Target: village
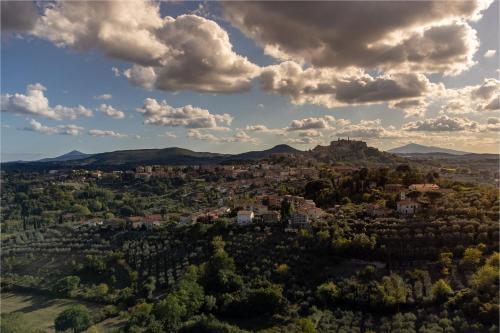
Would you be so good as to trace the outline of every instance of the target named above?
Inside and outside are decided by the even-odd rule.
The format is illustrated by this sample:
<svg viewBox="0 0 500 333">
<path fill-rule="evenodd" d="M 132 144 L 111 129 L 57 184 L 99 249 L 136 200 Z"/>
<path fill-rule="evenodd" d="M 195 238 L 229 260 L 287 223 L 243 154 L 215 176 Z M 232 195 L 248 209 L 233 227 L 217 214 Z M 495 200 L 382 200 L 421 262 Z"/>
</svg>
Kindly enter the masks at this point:
<svg viewBox="0 0 500 333">
<path fill-rule="evenodd" d="M 119 182 L 125 180 L 147 182 L 157 179 L 181 179 L 187 182 L 203 182 L 202 190 L 186 192 L 181 199 L 189 206 L 199 202 L 210 190 L 218 193 L 218 199 L 210 205 L 205 205 L 200 209 L 181 212 L 169 212 L 164 209 L 159 213 L 136 216 L 95 217 L 84 219 L 72 213 L 67 213 L 60 217 L 63 222 L 73 222 L 87 226 L 118 227 L 126 227 L 132 230 L 156 230 L 173 223 L 180 226 L 203 222 L 212 222 L 222 218 L 241 226 L 256 224 L 279 224 L 290 230 L 309 227 L 319 223 L 325 219 L 342 213 L 343 204 L 336 204 L 331 207 L 318 207 L 314 200 L 297 195 L 279 193 L 279 184 L 288 184 L 293 186 L 302 187 L 308 182 L 317 180 L 325 174 L 334 174 L 333 181 L 334 186 L 339 184 L 344 177 L 350 177 L 362 168 L 346 165 L 334 166 L 328 169 L 311 166 L 304 167 L 300 166 L 295 167 L 285 166 L 279 163 L 256 163 L 236 165 L 196 165 L 192 166 L 154 165 L 137 166 L 134 170 L 122 171 L 74 170 L 69 173 L 55 170 L 48 173 L 63 184 L 77 188 L 80 182 L 105 181 Z M 362 191 L 376 192 L 382 197 L 392 197 L 395 204 L 390 207 L 384 199 L 373 202 L 364 202 L 358 205 L 361 215 L 372 218 L 391 217 L 415 217 L 428 211 L 436 199 L 454 190 L 442 187 L 434 183 L 415 183 L 408 186 L 397 183 L 387 183 L 382 186 L 373 181 L 362 182 Z M 203 181 L 215 178 L 223 181 Z"/>
</svg>

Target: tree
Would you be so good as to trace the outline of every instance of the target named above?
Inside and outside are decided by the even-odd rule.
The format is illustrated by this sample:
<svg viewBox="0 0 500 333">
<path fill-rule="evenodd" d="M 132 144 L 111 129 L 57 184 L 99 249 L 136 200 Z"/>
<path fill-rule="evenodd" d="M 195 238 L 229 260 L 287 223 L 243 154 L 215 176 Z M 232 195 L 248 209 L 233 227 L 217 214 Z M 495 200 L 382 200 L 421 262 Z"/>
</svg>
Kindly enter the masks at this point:
<svg viewBox="0 0 500 333">
<path fill-rule="evenodd" d="M 54 323 L 56 331 L 64 331 L 70 329 L 74 332 L 81 332 L 88 328 L 92 323 L 92 321 L 90 313 L 86 306 L 82 305 L 76 305 L 61 312 L 56 318 Z"/>
<path fill-rule="evenodd" d="M 144 290 L 146 291 L 147 297 L 148 299 L 152 299 L 153 297 L 153 292 L 155 291 L 156 287 L 156 280 L 154 277 L 150 276 L 146 279 L 146 280 L 143 285 Z"/>
<path fill-rule="evenodd" d="M 334 282 L 328 282 L 319 286 L 316 291 L 316 296 L 319 300 L 321 302 L 325 305 L 331 305 L 335 303 L 338 299 L 340 297 L 340 293 L 341 291 L 338 287 Z"/>
<path fill-rule="evenodd" d="M 447 299 L 453 292 L 452 288 L 449 285 L 445 280 L 441 279 L 437 280 L 432 286 L 431 291 L 433 299 L 437 301 L 441 302 Z"/>
<path fill-rule="evenodd" d="M 421 196 L 421 192 L 417 191 L 411 191 L 405 195 L 408 197 L 409 197 L 409 198 L 414 200 L 420 197 Z"/>
<path fill-rule="evenodd" d="M 73 213 L 80 216 L 87 216 L 91 214 L 89 208 L 83 205 L 78 204 L 74 204 L 72 208 Z"/>
<path fill-rule="evenodd" d="M 462 259 L 461 258 L 460 264 L 464 269 L 468 270 L 472 270 L 478 267 L 480 263 L 481 259 L 482 252 L 479 248 L 475 247 L 468 247 L 464 252 Z"/>
<path fill-rule="evenodd" d="M 440 257 L 439 261 L 441 266 L 441 271 L 444 276 L 450 275 L 449 274 L 449 270 L 453 262 L 453 253 L 451 252 L 442 252 L 441 254 L 440 252 Z"/>
<path fill-rule="evenodd" d="M 68 276 L 56 281 L 56 282 L 52 288 L 54 292 L 63 296 L 71 296 L 71 294 L 75 291 L 78 286 L 80 282 L 80 278 L 77 276 Z"/>
<path fill-rule="evenodd" d="M 426 192 L 425 195 L 429 200 L 433 206 L 435 203 L 435 202 L 443 196 L 441 192 L 435 191 L 428 191 L 430 192 Z"/>
<path fill-rule="evenodd" d="M 247 316 L 272 315 L 283 312 L 286 308 L 288 303 L 285 297 L 283 297 L 281 287 L 274 285 L 269 285 L 269 286 L 261 288 L 250 290 L 244 303 L 243 307 L 245 311 L 245 315 Z"/>
</svg>

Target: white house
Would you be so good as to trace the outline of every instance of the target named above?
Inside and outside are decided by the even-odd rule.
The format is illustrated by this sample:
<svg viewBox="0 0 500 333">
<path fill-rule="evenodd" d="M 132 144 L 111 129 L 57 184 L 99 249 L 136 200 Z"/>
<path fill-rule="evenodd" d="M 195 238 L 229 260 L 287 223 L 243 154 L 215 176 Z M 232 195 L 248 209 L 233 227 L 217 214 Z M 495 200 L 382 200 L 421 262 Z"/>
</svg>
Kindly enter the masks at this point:
<svg viewBox="0 0 500 333">
<path fill-rule="evenodd" d="M 419 211 L 421 207 L 420 203 L 414 201 L 408 200 L 402 200 L 397 202 L 397 212 L 402 214 L 409 215 L 417 213 Z"/>
<path fill-rule="evenodd" d="M 240 224 L 244 224 L 251 223 L 254 217 L 254 213 L 253 211 L 245 210 L 239 210 L 237 214 L 237 223 Z"/>
</svg>

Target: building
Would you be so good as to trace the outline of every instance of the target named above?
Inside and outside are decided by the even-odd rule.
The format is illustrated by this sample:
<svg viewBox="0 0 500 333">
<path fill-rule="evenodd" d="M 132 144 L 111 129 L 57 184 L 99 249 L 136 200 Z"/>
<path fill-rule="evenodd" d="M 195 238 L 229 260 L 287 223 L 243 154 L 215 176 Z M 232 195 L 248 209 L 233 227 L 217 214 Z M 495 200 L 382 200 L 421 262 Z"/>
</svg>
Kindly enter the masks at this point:
<svg viewBox="0 0 500 333">
<path fill-rule="evenodd" d="M 384 192 L 389 193 L 399 193 L 404 190 L 404 186 L 400 184 L 388 184 L 384 185 Z"/>
<path fill-rule="evenodd" d="M 424 192 L 435 191 L 439 190 L 439 186 L 436 184 L 413 184 L 409 186 L 409 190 L 413 191 Z"/>
<path fill-rule="evenodd" d="M 280 213 L 277 211 L 268 211 L 260 214 L 263 223 L 276 223 L 280 221 Z"/>
<path fill-rule="evenodd" d="M 402 200 L 397 202 L 397 212 L 401 214 L 409 215 L 416 214 L 421 208 L 421 204 L 417 202 L 409 200 Z"/>
<path fill-rule="evenodd" d="M 309 216 L 305 213 L 299 212 L 295 212 L 297 213 L 293 213 L 290 217 L 290 223 L 293 225 L 305 225 L 309 224 L 310 220 L 309 221 Z"/>
<path fill-rule="evenodd" d="M 253 211 L 243 210 L 239 210 L 237 214 L 237 223 L 240 224 L 247 224 L 252 222 L 254 217 L 254 213 Z"/>
<path fill-rule="evenodd" d="M 383 206 L 375 204 L 369 204 L 371 205 L 367 205 L 366 210 L 367 215 L 371 216 L 372 217 L 385 217 L 390 215 L 391 211 L 391 210 Z"/>
</svg>

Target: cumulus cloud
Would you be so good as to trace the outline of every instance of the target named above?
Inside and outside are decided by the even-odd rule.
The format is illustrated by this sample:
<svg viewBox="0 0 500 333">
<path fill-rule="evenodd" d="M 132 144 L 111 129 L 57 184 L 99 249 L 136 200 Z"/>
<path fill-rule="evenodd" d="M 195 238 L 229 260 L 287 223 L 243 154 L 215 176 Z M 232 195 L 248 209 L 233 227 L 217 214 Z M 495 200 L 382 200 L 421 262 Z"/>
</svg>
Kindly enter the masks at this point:
<svg viewBox="0 0 500 333">
<path fill-rule="evenodd" d="M 500 81 L 492 78 L 487 78 L 480 84 L 467 86 L 455 89 L 446 89 L 441 99 L 443 103 L 441 110 L 441 114 L 460 114 L 475 113 L 487 111 L 491 111 L 500 109 Z"/>
<path fill-rule="evenodd" d="M 234 25 L 264 48 L 265 53 L 282 60 L 292 60 L 308 63 L 318 67 L 332 67 L 337 68 L 358 67 L 397 71 L 415 70 L 425 72 L 459 73 L 473 65 L 473 56 L 479 45 L 476 33 L 467 22 L 479 18 L 482 10 L 486 9 L 492 1 L 476 1 L 462 2 L 451 1 L 376 2 L 370 1 L 316 2 L 294 2 L 285 6 L 279 2 L 262 1 L 258 2 L 224 2 L 223 6 L 226 18 Z"/>
<path fill-rule="evenodd" d="M 495 50 L 487 50 L 484 55 L 484 58 L 492 58 L 496 55 L 497 51 Z"/>
<path fill-rule="evenodd" d="M 51 107 L 47 98 L 44 93 L 47 89 L 42 85 L 38 83 L 34 84 L 29 84 L 26 89 L 26 94 L 17 93 L 13 94 L 1 94 L 1 111 L 25 115 L 38 116 L 42 116 L 51 119 L 60 120 L 64 118 L 75 119 L 80 116 L 91 117 L 94 113 L 90 110 L 80 105 L 75 107 L 69 107 L 58 105 Z"/>
<path fill-rule="evenodd" d="M 321 69 L 310 67 L 304 70 L 301 65 L 290 60 L 276 65 L 269 66 L 262 70 L 260 81 L 261 88 L 265 91 L 279 94 L 290 98 L 292 103 L 300 105 L 306 103 L 320 105 L 331 108 L 338 106 L 358 104 L 371 104 L 419 97 L 424 95 L 432 89 L 442 89 L 441 85 L 431 83 L 424 75 L 412 73 L 404 74 L 385 74 L 374 77 L 359 69 L 351 69 L 343 71 L 337 71 L 329 69 Z"/>
<path fill-rule="evenodd" d="M 1 1 L 1 27 L 2 33 L 6 33 L 23 32 L 30 31 L 35 26 L 37 19 L 37 14 L 35 6 L 33 1 Z"/>
<path fill-rule="evenodd" d="M 76 136 L 81 134 L 84 129 L 83 127 L 77 126 L 72 124 L 66 125 L 60 125 L 55 127 L 51 127 L 43 125 L 39 122 L 33 119 L 31 119 L 29 126 L 23 128 L 23 130 L 36 132 L 44 134 L 53 135 L 51 134 L 67 135 Z"/>
<path fill-rule="evenodd" d="M 401 137 L 401 135 L 399 131 L 392 127 L 387 128 L 387 129 L 382 126 L 380 118 L 375 120 L 363 120 L 356 124 L 350 124 L 343 127 L 336 131 L 335 135 L 338 137 L 346 137 L 366 139 L 393 139 Z"/>
<path fill-rule="evenodd" d="M 33 35 L 50 41 L 60 47 L 70 47 L 78 51 L 96 49 L 103 52 L 106 56 L 126 61 L 134 65 L 123 73 L 133 84 L 149 89 L 155 88 L 168 91 L 189 90 L 226 93 L 250 89 L 250 80 L 257 75 L 259 68 L 245 57 L 239 55 L 234 52 L 228 34 L 215 22 L 196 15 L 181 15 L 177 17 L 160 17 L 160 2 L 135 0 L 123 2 L 109 1 L 100 1 L 84 2 L 68 1 L 47 5 L 32 31 Z M 120 74 L 118 70 L 114 70 L 115 75 Z"/>
<path fill-rule="evenodd" d="M 113 118 L 118 119 L 123 119 L 125 116 L 124 112 L 121 111 L 116 109 L 110 105 L 105 104 L 102 104 L 99 106 L 99 110 L 106 115 Z"/>
<path fill-rule="evenodd" d="M 500 118 L 496 117 L 489 117 L 488 116 L 486 125 L 483 126 L 483 131 L 491 131 L 496 132 L 500 131 Z"/>
<path fill-rule="evenodd" d="M 256 124 L 252 125 L 248 125 L 245 127 L 245 131 L 256 132 L 264 133 L 269 134 L 273 134 L 282 135 L 284 134 L 284 130 L 279 128 L 273 129 L 269 128 L 265 125 L 261 124 Z"/>
<path fill-rule="evenodd" d="M 112 67 L 111 69 L 113 73 L 114 76 L 116 77 L 120 77 L 121 75 L 121 74 L 120 70 L 116 67 Z"/>
<path fill-rule="evenodd" d="M 389 107 L 393 109 L 400 109 L 404 111 L 405 117 L 420 117 L 424 116 L 427 109 L 430 103 L 424 98 L 419 98 L 417 99 L 410 99 L 392 102 L 389 103 Z"/>
<path fill-rule="evenodd" d="M 196 140 L 203 141 L 207 141 L 215 143 L 246 143 L 255 144 L 259 141 L 255 138 L 250 136 L 244 131 L 240 129 L 236 131 L 234 135 L 230 136 L 223 137 L 219 137 L 209 133 L 206 133 L 198 129 L 189 129 L 187 133 L 187 137 Z"/>
<path fill-rule="evenodd" d="M 332 116 L 327 115 L 322 117 L 315 117 L 305 118 L 298 120 L 293 120 L 287 128 L 287 131 L 296 131 L 316 129 L 330 129 L 331 125 L 336 119 Z"/>
<path fill-rule="evenodd" d="M 451 117 L 444 115 L 435 118 L 431 118 L 419 121 L 411 122 L 407 123 L 403 125 L 402 129 L 406 131 L 412 131 L 435 132 L 446 132 L 469 131 L 475 131 L 480 130 L 480 125 L 476 122 L 464 117 Z"/>
<path fill-rule="evenodd" d="M 193 129 L 202 128 L 216 130 L 227 129 L 221 125 L 230 125 L 233 119 L 232 115 L 226 114 L 211 114 L 208 110 L 188 105 L 177 108 L 171 106 L 164 100 L 160 102 L 156 101 L 155 99 L 147 98 L 144 102 L 142 107 L 136 110 L 143 115 L 145 124 L 149 124 L 176 127 L 180 126 Z"/>
<path fill-rule="evenodd" d="M 108 100 L 112 99 L 112 94 L 109 94 L 108 93 L 99 95 L 93 97 L 93 99 L 100 100 Z"/>
<path fill-rule="evenodd" d="M 312 137 L 302 137 L 298 138 L 289 138 L 286 143 L 293 144 L 306 145 L 317 144 L 321 144 L 322 142 L 322 141 Z"/>
<path fill-rule="evenodd" d="M 92 129 L 88 131 L 88 135 L 96 137 L 108 137 L 123 138 L 128 136 L 111 130 L 106 130 Z"/>
<path fill-rule="evenodd" d="M 176 139 L 177 137 L 177 135 L 171 132 L 166 132 L 163 134 L 161 134 L 157 136 L 170 138 L 172 139 Z"/>
<path fill-rule="evenodd" d="M 310 130 L 305 130 L 300 132 L 298 135 L 301 137 L 311 137 L 309 138 L 318 137 L 322 137 L 323 135 L 321 131 L 313 129 L 308 129 Z"/>
</svg>

